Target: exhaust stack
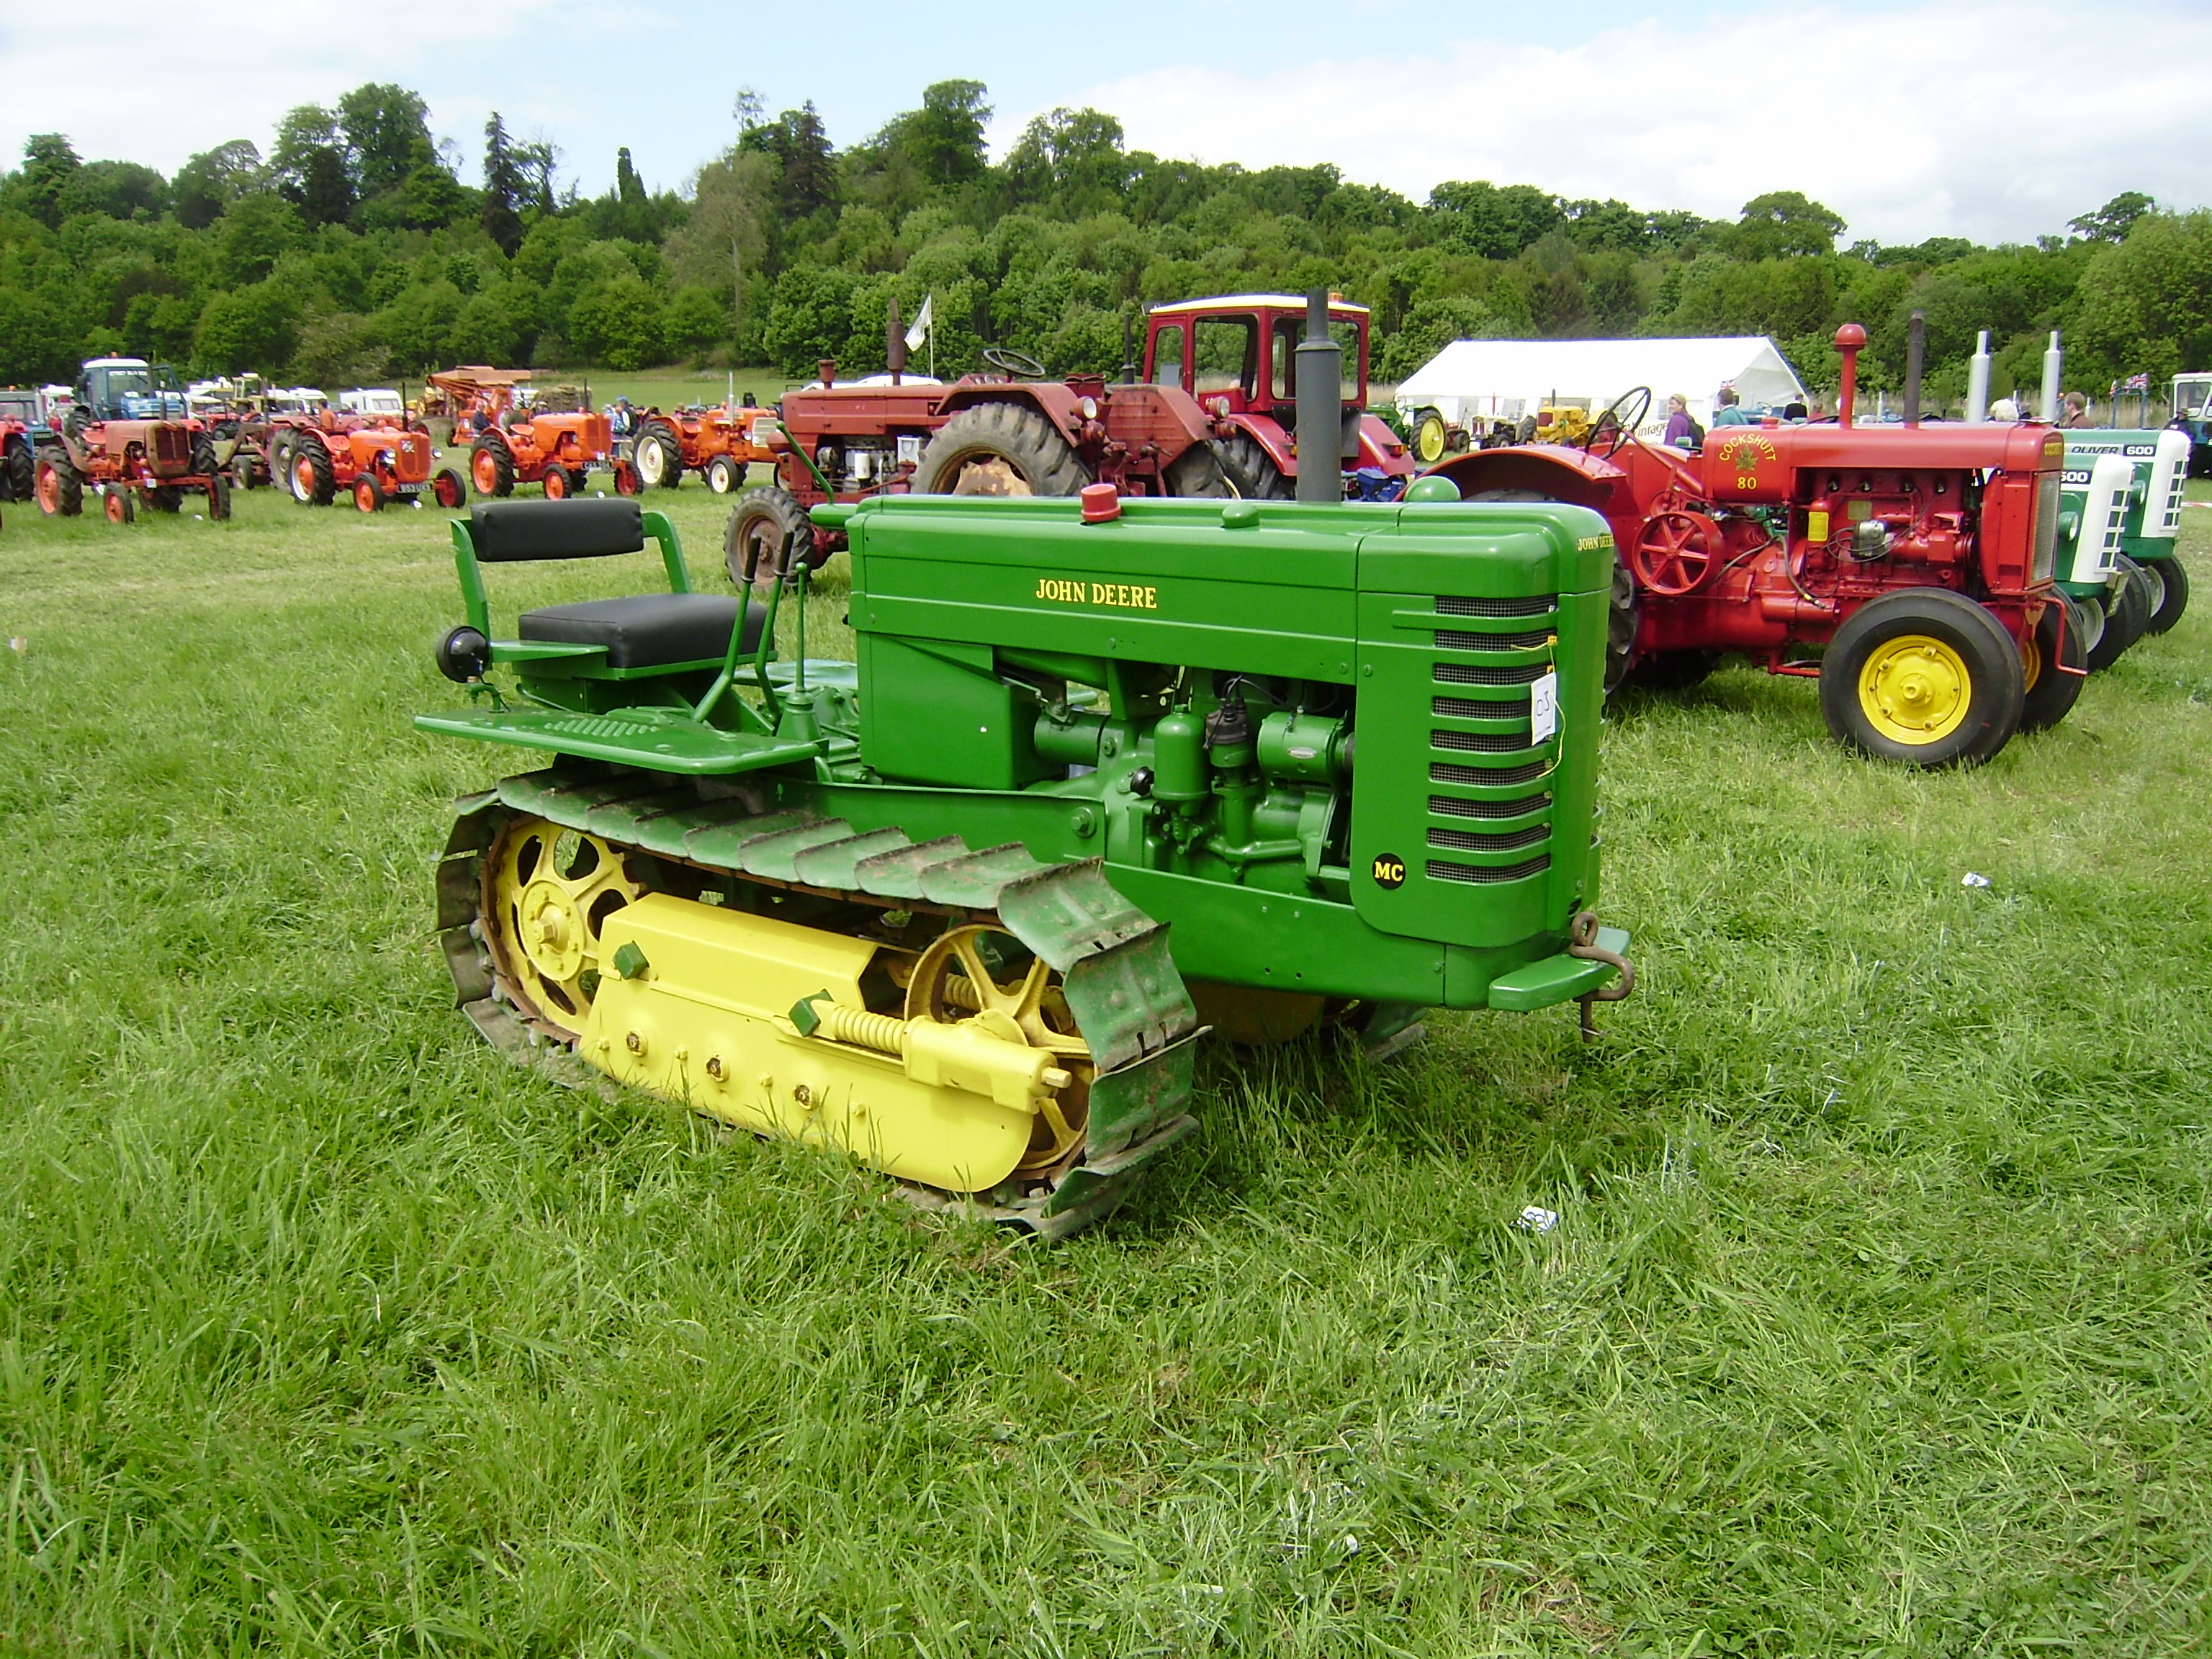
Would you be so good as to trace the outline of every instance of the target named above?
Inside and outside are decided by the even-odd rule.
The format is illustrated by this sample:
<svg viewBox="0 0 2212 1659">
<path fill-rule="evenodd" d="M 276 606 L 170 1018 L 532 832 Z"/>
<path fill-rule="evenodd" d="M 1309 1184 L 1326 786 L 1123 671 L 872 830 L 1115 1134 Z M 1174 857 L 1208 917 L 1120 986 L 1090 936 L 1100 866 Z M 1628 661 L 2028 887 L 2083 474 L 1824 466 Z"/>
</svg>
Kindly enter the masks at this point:
<svg viewBox="0 0 2212 1659">
<path fill-rule="evenodd" d="M 2063 352 L 2060 331 L 2052 330 L 2050 336 L 2050 343 L 2044 357 L 2043 375 L 2040 395 L 2040 420 L 2055 425 L 2060 417 L 2060 404 L 2063 375 Z"/>
<path fill-rule="evenodd" d="M 1916 308 L 1909 317 L 1907 358 L 1902 411 L 1903 423 L 1908 427 L 1916 427 L 1920 423 L 1922 385 L 1924 365 L 1925 339 L 1925 312 Z"/>
<path fill-rule="evenodd" d="M 1838 428 L 1849 429 L 1853 424 L 1857 356 L 1868 339 L 1865 328 L 1856 323 L 1846 323 L 1838 328 L 1834 337 L 1834 343 L 1841 358 L 1841 374 L 1838 412 Z"/>
<path fill-rule="evenodd" d="M 1328 327 L 1328 295 L 1317 289 L 1308 294 L 1306 336 L 1295 350 L 1297 471 L 1295 491 L 1298 501 L 1341 502 L 1343 496 L 1340 454 L 1342 426 L 1341 353 Z"/>
<path fill-rule="evenodd" d="M 1978 345 L 1970 362 L 1966 419 L 1968 422 L 1980 424 L 1987 422 L 1991 358 L 1989 331 L 1978 331 Z"/>
</svg>

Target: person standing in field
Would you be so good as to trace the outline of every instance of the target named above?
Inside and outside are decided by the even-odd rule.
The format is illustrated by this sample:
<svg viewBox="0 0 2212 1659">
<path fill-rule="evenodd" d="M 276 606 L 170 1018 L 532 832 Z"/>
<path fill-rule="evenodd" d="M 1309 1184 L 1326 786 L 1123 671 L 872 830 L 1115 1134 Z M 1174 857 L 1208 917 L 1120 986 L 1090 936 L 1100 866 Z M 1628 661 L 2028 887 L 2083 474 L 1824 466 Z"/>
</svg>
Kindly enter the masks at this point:
<svg viewBox="0 0 2212 1659">
<path fill-rule="evenodd" d="M 1686 449 L 1695 447 L 1692 436 L 1697 424 L 1688 412 L 1686 395 L 1678 392 L 1669 396 L 1667 405 L 1668 412 L 1662 442 L 1665 446 Z"/>
<path fill-rule="evenodd" d="M 1741 407 L 1739 395 L 1733 385 L 1723 385 L 1716 394 L 1714 426 L 1755 424 L 1755 417 Z"/>
<path fill-rule="evenodd" d="M 2077 392 L 2070 392 L 2064 394 L 2062 418 L 2059 424 L 2063 428 L 2088 428 L 2094 423 L 2087 410 L 2084 395 Z"/>
</svg>

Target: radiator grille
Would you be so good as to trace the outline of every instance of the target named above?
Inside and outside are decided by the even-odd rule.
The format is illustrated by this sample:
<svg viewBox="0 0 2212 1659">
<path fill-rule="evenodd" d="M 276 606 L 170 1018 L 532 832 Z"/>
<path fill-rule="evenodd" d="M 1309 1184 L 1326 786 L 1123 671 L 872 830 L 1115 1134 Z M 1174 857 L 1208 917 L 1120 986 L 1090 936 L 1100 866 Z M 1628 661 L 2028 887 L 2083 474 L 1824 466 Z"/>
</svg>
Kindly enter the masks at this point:
<svg viewBox="0 0 2212 1659">
<path fill-rule="evenodd" d="M 1504 618 L 1541 616 L 1557 609 L 1556 595 L 1540 595 L 1507 598 L 1488 598 L 1458 596 L 1438 596 L 1436 600 L 1436 609 L 1438 615 L 1492 618 Z"/>
<path fill-rule="evenodd" d="M 1481 753 L 1506 753 L 1524 750 L 1531 747 L 1530 728 L 1524 724 L 1518 731 L 1504 732 L 1463 732 L 1439 730 L 1431 731 L 1431 746 L 1437 750 Z"/>
<path fill-rule="evenodd" d="M 1508 800 L 1473 800 L 1448 796 L 1431 795 L 1428 808 L 1432 814 L 1483 819 L 1501 819 L 1518 817 L 1548 807 L 1552 798 L 1547 793 Z M 1474 769 L 1457 768 L 1449 769 L 1465 772 Z"/>
<path fill-rule="evenodd" d="M 1429 829 L 1426 842 L 1431 848 L 1441 850 L 1480 853 L 1505 853 L 1538 845 L 1548 840 L 1551 831 L 1548 824 L 1538 824 L 1511 832 L 1486 833 L 1439 828 Z"/>
<path fill-rule="evenodd" d="M 1468 787 L 1506 786 L 1531 782 L 1547 775 L 1553 763 L 1547 760 L 1516 766 L 1496 768 L 1484 768 L 1433 762 L 1429 769 L 1431 782 Z"/>
<path fill-rule="evenodd" d="M 1474 651 L 1490 651 L 1535 648 L 1544 645 L 1553 638 L 1553 631 L 1547 629 L 1524 632 L 1505 633 L 1477 633 L 1455 630 L 1437 630 L 1435 636 L 1437 643 L 1441 648 Z"/>
<path fill-rule="evenodd" d="M 1426 861 L 1425 869 L 1429 878 L 1440 881 L 1475 884 L 1493 884 L 1516 881 L 1547 871 L 1551 862 L 1548 853 L 1515 865 L 1505 866 L 1476 866 L 1436 860 Z"/>
<path fill-rule="evenodd" d="M 1488 700 L 1443 696 L 1432 698 L 1432 712 L 1437 717 L 1466 719 L 1530 718 L 1531 697 L 1524 696 L 1520 697 Z"/>
<path fill-rule="evenodd" d="M 1441 662 L 1434 665 L 1434 678 L 1438 683 L 1495 686 L 1531 684 L 1551 669 L 1551 664 L 1535 663 L 1504 666 Z"/>
</svg>

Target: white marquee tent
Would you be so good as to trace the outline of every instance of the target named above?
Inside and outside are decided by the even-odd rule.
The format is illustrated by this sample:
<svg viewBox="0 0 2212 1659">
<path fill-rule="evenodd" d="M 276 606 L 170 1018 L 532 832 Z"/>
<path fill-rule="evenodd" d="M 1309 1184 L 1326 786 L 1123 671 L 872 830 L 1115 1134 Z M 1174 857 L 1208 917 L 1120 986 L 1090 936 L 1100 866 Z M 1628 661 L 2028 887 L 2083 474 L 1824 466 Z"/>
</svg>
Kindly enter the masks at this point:
<svg viewBox="0 0 2212 1659">
<path fill-rule="evenodd" d="M 1547 404 L 1583 405 L 1595 413 L 1633 387 L 1649 386 L 1654 397 L 1644 429 L 1655 435 L 1664 425 L 1668 395 L 1684 393 L 1693 417 L 1710 428 L 1716 394 L 1723 385 L 1734 385 L 1743 406 L 1757 413 L 1805 398 L 1804 387 L 1770 337 L 1747 337 L 1566 341 L 1465 340 L 1453 342 L 1399 386 L 1395 404 L 1405 414 L 1433 407 L 1449 424 L 1486 424 L 1492 419 L 1518 420 Z"/>
</svg>

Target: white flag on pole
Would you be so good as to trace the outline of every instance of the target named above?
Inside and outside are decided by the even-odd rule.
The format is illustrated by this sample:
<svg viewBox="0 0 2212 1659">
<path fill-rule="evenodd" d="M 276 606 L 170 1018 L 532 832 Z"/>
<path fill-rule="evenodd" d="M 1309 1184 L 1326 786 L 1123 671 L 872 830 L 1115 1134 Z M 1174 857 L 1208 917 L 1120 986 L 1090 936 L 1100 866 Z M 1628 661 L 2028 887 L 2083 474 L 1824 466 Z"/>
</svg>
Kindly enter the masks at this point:
<svg viewBox="0 0 2212 1659">
<path fill-rule="evenodd" d="M 904 342 L 908 349 L 918 349 L 929 337 L 933 319 L 933 293 L 926 295 L 923 304 L 904 337 Z"/>
</svg>

